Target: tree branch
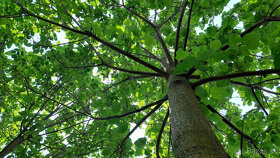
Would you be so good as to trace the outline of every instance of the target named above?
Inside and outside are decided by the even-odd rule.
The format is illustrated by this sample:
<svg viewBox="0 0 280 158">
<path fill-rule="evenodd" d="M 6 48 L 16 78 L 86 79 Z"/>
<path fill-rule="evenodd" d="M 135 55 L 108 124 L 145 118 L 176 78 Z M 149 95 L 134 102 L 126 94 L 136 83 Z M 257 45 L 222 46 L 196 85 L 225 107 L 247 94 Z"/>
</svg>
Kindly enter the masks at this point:
<svg viewBox="0 0 280 158">
<path fill-rule="evenodd" d="M 160 106 L 165 102 L 163 101 L 159 103 L 158 103 L 156 107 L 153 109 L 140 120 L 135 126 L 126 136 L 121 143 L 119 148 L 112 153 L 110 157 L 112 157 L 117 151 L 121 149 L 122 150 L 123 146 L 126 141 L 137 128 L 151 115 L 158 109 L 160 108 Z M 120 152 L 122 153 L 122 151 Z"/>
<path fill-rule="evenodd" d="M 166 23 L 175 17 L 180 11 L 180 9 L 177 9 L 176 12 L 175 12 L 168 18 L 164 21 L 158 25 L 157 26 L 158 30 L 159 29 Z"/>
<path fill-rule="evenodd" d="M 254 97 L 258 103 L 259 105 L 262 109 L 265 114 L 268 115 L 267 111 L 266 110 L 258 98 L 253 87 L 251 87 L 251 90 Z"/>
<path fill-rule="evenodd" d="M 103 90 L 101 91 L 104 92 L 115 86 L 116 86 L 124 82 L 134 80 L 145 78 L 152 77 L 150 76 L 128 76 L 127 78 L 120 81 L 111 85 Z"/>
<path fill-rule="evenodd" d="M 160 57 L 158 57 L 151 52 L 147 49 L 145 47 L 141 46 L 142 49 L 152 57 L 150 58 L 152 58 L 160 62 L 162 61 L 158 58 Z"/>
<path fill-rule="evenodd" d="M 112 69 L 124 72 L 133 74 L 137 74 L 151 76 L 163 76 L 157 73 L 147 72 L 142 71 L 138 71 L 130 70 L 126 69 L 113 66 L 107 63 L 103 60 L 102 59 L 100 64 L 93 65 L 77 66 L 66 66 L 63 62 L 58 59 L 54 53 L 53 54 L 55 58 L 64 68 L 75 69 L 81 69 L 92 68 L 101 66 L 105 66 Z"/>
<path fill-rule="evenodd" d="M 270 18 L 276 10 L 280 7 L 280 4 L 278 4 L 272 11 L 269 15 Z"/>
<path fill-rule="evenodd" d="M 159 151 L 159 150 L 161 139 L 164 129 L 165 126 L 169 116 L 169 109 L 168 109 L 164 119 L 162 123 L 162 125 L 158 135 L 156 146 L 156 154 L 157 158 L 160 158 Z"/>
<path fill-rule="evenodd" d="M 202 79 L 198 81 L 193 83 L 192 86 L 195 87 L 196 87 L 203 84 L 210 82 L 221 80 L 236 78 L 241 77 L 249 76 L 253 76 L 262 75 L 262 76 L 275 73 L 280 73 L 280 69 L 265 69 L 267 70 L 252 71 L 237 73 L 230 74 L 226 75 L 216 76 L 203 79 Z"/>
<path fill-rule="evenodd" d="M 153 28 L 156 34 L 156 36 L 158 40 L 162 47 L 164 55 L 170 64 L 173 64 L 172 58 L 168 49 L 158 30 L 157 26 L 155 25 L 150 21 L 133 10 L 132 10 L 124 5 L 120 5 L 123 7 L 127 10 L 133 14 L 138 17 L 149 25 Z"/>
<path fill-rule="evenodd" d="M 173 61 L 169 51 L 162 37 L 157 29 L 155 29 L 156 35 L 157 38 L 162 47 L 164 56 L 167 60 L 169 64 L 173 65 Z"/>
<path fill-rule="evenodd" d="M 271 17 L 265 17 L 265 18 L 260 20 L 253 25 L 249 28 L 240 34 L 241 38 L 242 37 L 251 32 L 258 27 L 262 25 L 267 22 L 276 21 L 280 21 L 280 16 L 275 16 Z M 230 46 L 228 45 L 226 45 L 222 47 L 221 50 L 223 51 L 227 50 Z"/>
<path fill-rule="evenodd" d="M 251 88 L 256 88 L 260 90 L 265 91 L 265 92 L 277 95 L 277 96 L 280 95 L 280 93 L 275 92 L 264 88 L 256 84 L 247 84 L 242 82 L 234 81 L 231 80 L 230 82 L 233 84 L 239 85 Z"/>
<path fill-rule="evenodd" d="M 0 15 L 0 19 L 3 18 L 16 18 L 23 17 L 23 15 L 21 15 L 25 12 L 20 12 L 15 14 L 9 15 Z"/>
<path fill-rule="evenodd" d="M 97 41 L 101 43 L 115 51 L 131 59 L 140 64 L 141 64 L 162 75 L 164 76 L 168 75 L 164 71 L 142 60 L 137 57 L 134 56 L 130 53 L 123 50 L 104 40 L 100 38 L 94 34 L 88 31 L 82 31 L 74 29 L 68 26 L 66 26 L 42 17 L 32 13 L 26 9 L 23 5 L 18 2 L 14 2 L 18 5 L 23 9 L 26 14 L 35 18 L 46 22 L 60 27 L 67 30 L 83 35 L 85 35 L 91 37 Z"/>
<path fill-rule="evenodd" d="M 253 84 L 251 85 L 258 85 L 269 81 L 280 80 L 280 77 L 276 78 L 275 78 L 264 80 L 260 82 Z"/>
<path fill-rule="evenodd" d="M 163 76 L 161 74 L 149 72 L 140 71 L 128 70 L 126 69 L 113 66 L 106 63 L 103 63 L 103 65 L 107 66 L 107 67 L 115 70 L 119 70 L 120 71 L 129 73 L 134 74 L 142 75 L 153 76 Z"/>
<path fill-rule="evenodd" d="M 185 51 L 186 50 L 187 42 L 190 30 L 190 24 L 192 11 L 194 2 L 194 0 L 192 0 L 191 5 L 189 10 L 188 21 L 187 26 L 188 24 L 187 29 L 187 30 L 184 42 L 183 50 Z"/>
<path fill-rule="evenodd" d="M 241 135 L 248 140 L 250 144 L 252 144 L 255 149 L 262 158 L 266 158 L 265 157 L 262 153 L 260 149 L 254 144 L 254 140 L 251 137 L 244 133 L 240 130 L 234 125 L 223 116 L 211 106 L 209 105 L 205 106 L 212 112 L 217 114 L 221 117 L 223 122 L 225 123 L 230 127 L 236 132 Z"/>
<path fill-rule="evenodd" d="M 175 46 L 174 55 L 174 59 L 175 65 L 177 64 L 177 60 L 176 57 L 179 44 L 180 34 L 181 29 L 181 25 L 183 18 L 186 8 L 186 7 L 188 3 L 188 1 L 186 0 L 183 5 L 180 16 L 177 27 L 176 35 Z"/>
<path fill-rule="evenodd" d="M 106 120 L 118 118 L 121 118 L 131 114 L 134 114 L 142 111 L 146 109 L 155 105 L 161 104 L 169 98 L 166 95 L 165 97 L 155 102 L 148 104 L 145 106 L 134 111 L 132 111 L 119 115 L 104 117 L 95 117 L 91 115 L 90 117 L 96 120 Z"/>
</svg>

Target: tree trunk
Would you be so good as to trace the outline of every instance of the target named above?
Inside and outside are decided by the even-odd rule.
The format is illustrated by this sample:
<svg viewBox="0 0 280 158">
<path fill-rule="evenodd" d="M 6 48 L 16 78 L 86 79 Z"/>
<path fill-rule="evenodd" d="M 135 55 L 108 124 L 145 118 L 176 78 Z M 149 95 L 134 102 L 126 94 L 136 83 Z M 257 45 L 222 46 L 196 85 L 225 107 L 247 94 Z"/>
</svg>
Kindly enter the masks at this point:
<svg viewBox="0 0 280 158">
<path fill-rule="evenodd" d="M 184 158 L 188 157 L 195 158 L 224 158 L 228 157 L 225 151 L 212 130 L 201 108 L 197 99 L 194 94 L 194 92 L 191 87 L 188 80 L 186 78 L 178 76 L 171 74 L 168 79 L 168 94 L 170 114 L 172 137 L 173 144 L 172 147 L 176 158 Z"/>
<path fill-rule="evenodd" d="M 20 134 L 15 138 L 14 139 L 14 140 L 7 145 L 0 153 L 0 158 L 2 158 L 6 156 L 12 152 L 17 146 L 25 141 L 24 136 Z"/>
</svg>

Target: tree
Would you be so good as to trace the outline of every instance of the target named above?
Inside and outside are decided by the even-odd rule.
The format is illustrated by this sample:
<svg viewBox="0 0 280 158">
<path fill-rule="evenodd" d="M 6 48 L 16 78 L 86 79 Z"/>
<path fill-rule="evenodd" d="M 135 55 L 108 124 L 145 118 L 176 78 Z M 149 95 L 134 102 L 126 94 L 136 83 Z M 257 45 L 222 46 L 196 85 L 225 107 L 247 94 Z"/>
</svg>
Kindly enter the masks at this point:
<svg viewBox="0 0 280 158">
<path fill-rule="evenodd" d="M 280 143 L 280 135 L 279 120 L 280 108 L 278 104 L 280 91 L 279 82 L 280 64 L 279 44 L 280 26 L 277 21 L 280 21 L 279 0 L 242 0 L 227 11 L 228 0 L 138 0 L 66 0 L 36 0 L 32 1 L 20 0 L 1 0 L 0 31 L 1 73 L 0 110 L 1 130 L 0 135 L 1 157 L 128 157 L 144 155 L 148 157 L 226 157 L 240 154 L 245 157 L 255 156 L 266 157 L 279 157 Z M 145 136 L 134 142 L 130 139 L 131 134 L 144 123 L 147 127 Z M 238 94 L 245 105 L 251 106 L 250 111 L 244 112 L 244 108 L 232 102 L 233 93 Z M 216 24 L 218 15 L 221 15 L 221 26 Z M 65 35 L 65 41 L 57 40 L 61 35 Z M 198 28 L 204 30 L 197 34 Z M 245 26 L 240 28 L 241 23 Z"/>
</svg>

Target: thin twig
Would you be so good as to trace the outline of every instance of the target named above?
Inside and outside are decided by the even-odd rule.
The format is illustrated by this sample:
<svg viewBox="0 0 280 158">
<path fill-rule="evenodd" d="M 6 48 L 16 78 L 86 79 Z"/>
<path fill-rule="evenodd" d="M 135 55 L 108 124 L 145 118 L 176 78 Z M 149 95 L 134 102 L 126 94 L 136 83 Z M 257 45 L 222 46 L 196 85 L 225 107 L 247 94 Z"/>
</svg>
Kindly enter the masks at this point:
<svg viewBox="0 0 280 158">
<path fill-rule="evenodd" d="M 125 116 L 137 113 L 142 111 L 146 109 L 155 105 L 161 104 L 162 103 L 168 99 L 166 95 L 165 97 L 159 100 L 146 105 L 146 106 L 143 107 L 133 111 L 130 111 L 126 113 L 119 115 L 110 116 L 106 117 L 95 117 L 91 115 L 90 117 L 96 120 L 107 120 L 112 119 L 125 117 Z"/>
<path fill-rule="evenodd" d="M 174 18 L 180 11 L 180 9 L 177 9 L 176 12 L 174 12 L 171 16 L 161 23 L 162 24 L 157 25 L 158 30 L 159 29 L 166 23 Z"/>
<path fill-rule="evenodd" d="M 122 141 L 119 148 L 112 153 L 110 157 L 112 157 L 118 150 L 122 149 L 122 148 L 126 141 L 137 128 L 151 115 L 158 109 L 160 108 L 160 107 L 164 102 L 163 100 L 160 104 L 159 102 L 158 105 L 147 114 L 138 122 L 135 126 L 126 136 Z M 121 153 L 123 152 L 122 150 Z"/>
<path fill-rule="evenodd" d="M 254 97 L 258 103 L 259 105 L 262 109 L 265 114 L 268 115 L 267 111 L 266 110 L 258 98 L 255 91 L 253 87 L 251 87 L 251 90 Z"/>
<path fill-rule="evenodd" d="M 234 81 L 231 80 L 230 82 L 233 84 L 239 85 L 251 88 L 254 87 L 252 88 L 257 88 L 258 89 L 266 92 L 269 93 L 277 95 L 277 96 L 280 95 L 280 93 L 269 90 L 262 87 L 256 84 L 247 84 L 242 82 Z"/>
<path fill-rule="evenodd" d="M 101 91 L 104 92 L 105 92 L 111 88 L 120 84 L 124 82 L 134 80 L 146 78 L 150 77 L 152 76 L 128 76 L 128 77 L 120 81 L 113 84 L 106 88 Z"/>
</svg>

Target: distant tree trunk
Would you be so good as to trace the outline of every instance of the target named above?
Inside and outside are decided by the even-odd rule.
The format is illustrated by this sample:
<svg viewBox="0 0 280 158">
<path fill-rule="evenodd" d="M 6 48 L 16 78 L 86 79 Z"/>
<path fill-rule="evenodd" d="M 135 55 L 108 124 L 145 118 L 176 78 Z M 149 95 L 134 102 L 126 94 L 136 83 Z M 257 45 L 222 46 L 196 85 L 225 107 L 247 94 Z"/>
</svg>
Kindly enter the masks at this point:
<svg viewBox="0 0 280 158">
<path fill-rule="evenodd" d="M 208 122 L 201 108 L 197 99 L 194 94 L 194 92 L 191 87 L 187 79 L 183 77 L 177 76 L 171 74 L 168 79 L 168 96 L 169 100 L 170 116 L 172 135 L 173 146 L 172 147 L 176 158 L 184 158 L 188 157 L 195 158 L 224 158 L 228 157 L 225 151 L 215 135 Z"/>
</svg>

